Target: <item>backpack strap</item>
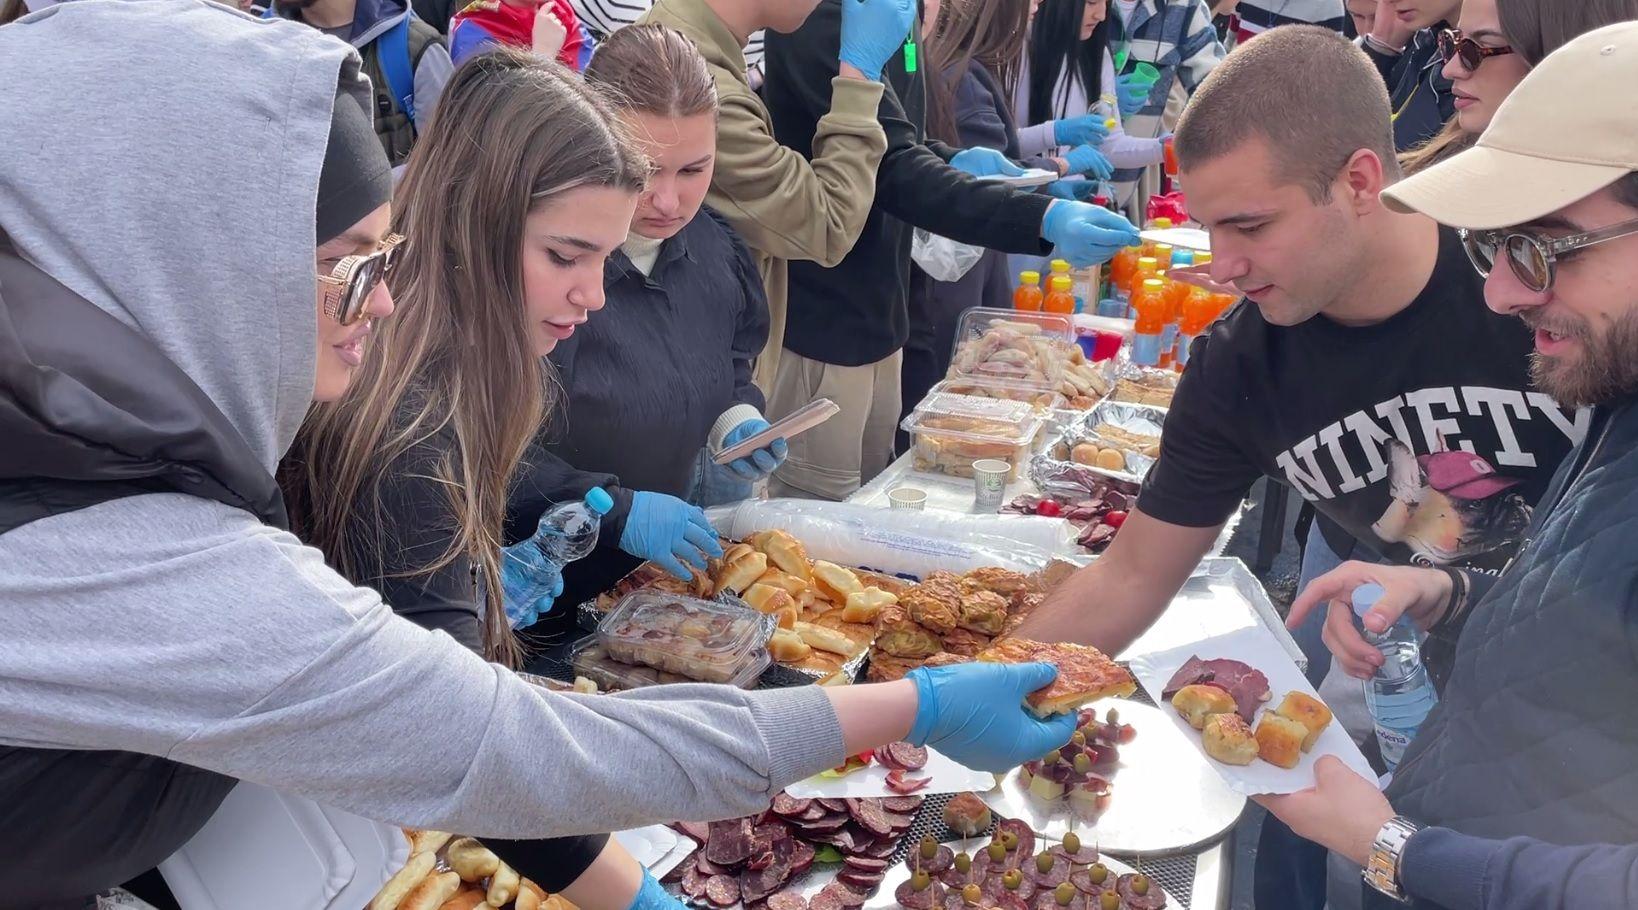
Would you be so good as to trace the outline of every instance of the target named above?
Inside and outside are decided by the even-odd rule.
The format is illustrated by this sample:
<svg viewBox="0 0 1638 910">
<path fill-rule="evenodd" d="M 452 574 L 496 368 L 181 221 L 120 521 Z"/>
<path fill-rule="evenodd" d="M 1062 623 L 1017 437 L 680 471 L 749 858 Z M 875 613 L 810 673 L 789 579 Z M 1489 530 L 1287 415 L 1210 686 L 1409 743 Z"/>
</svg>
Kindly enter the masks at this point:
<svg viewBox="0 0 1638 910">
<path fill-rule="evenodd" d="M 378 39 L 378 59 L 388 88 L 399 108 L 410 121 L 411 127 L 415 129 L 414 83 L 409 43 L 411 15 L 407 12 L 402 18 Z"/>
</svg>

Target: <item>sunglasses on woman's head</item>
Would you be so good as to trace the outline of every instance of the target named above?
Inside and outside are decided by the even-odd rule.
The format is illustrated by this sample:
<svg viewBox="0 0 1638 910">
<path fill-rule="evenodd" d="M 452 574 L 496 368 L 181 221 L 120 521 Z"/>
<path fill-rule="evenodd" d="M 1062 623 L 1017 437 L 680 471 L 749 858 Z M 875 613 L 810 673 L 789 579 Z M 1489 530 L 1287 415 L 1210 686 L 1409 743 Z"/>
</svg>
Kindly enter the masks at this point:
<svg viewBox="0 0 1638 910">
<path fill-rule="evenodd" d="M 1516 229 L 1494 230 L 1458 230 L 1468 257 L 1480 275 L 1487 278 L 1498 256 L 1505 255 L 1509 266 L 1522 284 L 1532 292 L 1541 293 L 1550 289 L 1555 279 L 1557 262 L 1560 257 L 1579 249 L 1638 233 L 1638 218 L 1596 230 L 1555 239 L 1533 232 Z"/>
<path fill-rule="evenodd" d="M 378 285 L 388 279 L 396 264 L 405 239 L 402 235 L 394 234 L 387 237 L 375 252 L 365 255 L 348 256 L 341 259 L 329 276 L 319 274 L 318 278 L 324 295 L 322 307 L 324 314 L 342 325 L 349 325 L 361 318 L 367 301 Z"/>
<path fill-rule="evenodd" d="M 1463 36 L 1459 29 L 1443 29 L 1437 35 L 1438 52 L 1446 62 L 1456 58 L 1469 73 L 1476 70 L 1486 58 L 1515 53 L 1511 46 L 1490 47 L 1481 44 L 1475 39 Z"/>
</svg>

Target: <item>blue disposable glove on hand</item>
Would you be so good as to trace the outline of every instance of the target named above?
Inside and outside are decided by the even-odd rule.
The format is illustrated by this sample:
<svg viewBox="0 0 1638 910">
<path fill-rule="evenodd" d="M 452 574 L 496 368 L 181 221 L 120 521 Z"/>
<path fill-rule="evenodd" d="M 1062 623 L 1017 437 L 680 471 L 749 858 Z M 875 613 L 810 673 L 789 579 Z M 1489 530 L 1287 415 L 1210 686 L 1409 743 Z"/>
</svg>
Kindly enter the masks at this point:
<svg viewBox="0 0 1638 910">
<path fill-rule="evenodd" d="M 1097 195 L 1098 185 L 1094 181 L 1079 179 L 1057 180 L 1046 187 L 1046 192 L 1056 198 L 1073 201 L 1085 201 Z"/>
<path fill-rule="evenodd" d="M 511 628 L 516 629 L 534 624 L 542 614 L 549 613 L 564 587 L 560 568 L 541 551 L 535 539 L 531 538 L 503 549 L 501 570 L 504 608 Z"/>
<path fill-rule="evenodd" d="M 1101 207 L 1079 202 L 1057 201 L 1052 203 L 1043 221 L 1042 237 L 1055 245 L 1054 256 L 1069 261 L 1073 267 L 1080 268 L 1101 263 L 1111 258 L 1121 249 L 1139 243 L 1138 230 L 1122 216 Z"/>
<path fill-rule="evenodd" d="M 708 558 L 720 558 L 723 554 L 716 531 L 700 509 L 672 496 L 649 492 L 636 492 L 619 545 L 620 549 L 630 554 L 655 563 L 679 579 L 687 580 L 692 577 L 684 562 L 704 572 Z"/>
<path fill-rule="evenodd" d="M 879 81 L 883 68 L 907 39 L 917 11 L 916 0 L 842 0 L 842 17 L 840 33 L 840 61 L 856 67 L 868 78 Z"/>
<path fill-rule="evenodd" d="M 1008 664 L 976 662 L 931 668 L 916 668 L 905 677 L 914 681 L 918 694 L 917 712 L 907 741 L 917 745 L 927 745 L 974 770 L 1001 772 L 1037 758 L 1067 742 L 1076 729 L 1077 715 L 1073 712 L 1043 720 L 1028 711 L 1022 702 L 1027 694 L 1052 683 L 1058 671 L 1046 663 Z"/>
<path fill-rule="evenodd" d="M 767 446 L 753 452 L 748 456 L 730 462 L 728 468 L 745 480 L 754 482 L 770 475 L 785 461 L 788 453 L 787 442 L 782 438 L 774 440 Z M 724 437 L 722 448 L 726 449 L 767 429 L 771 426 L 765 419 L 753 418 L 742 422 Z"/>
<path fill-rule="evenodd" d="M 530 603 L 525 604 L 514 602 L 510 597 L 504 600 L 505 611 L 512 629 L 525 628 L 539 621 L 540 617 L 549 613 L 555 604 L 555 600 L 563 593 L 564 585 L 561 574 L 548 568 L 551 573 L 550 589 L 547 594 Z M 532 541 L 525 544 L 533 547 Z"/>
<path fill-rule="evenodd" d="M 973 176 L 982 177 L 998 175 L 1011 176 L 1020 176 L 1026 171 L 997 150 L 983 147 L 975 147 L 958 152 L 950 161 L 950 165 Z"/>
<path fill-rule="evenodd" d="M 1118 89 L 1119 109 L 1123 117 L 1135 115 L 1146 106 L 1153 88 L 1153 83 L 1146 83 L 1136 73 L 1128 73 L 1117 77 Z"/>
<path fill-rule="evenodd" d="M 1108 180 L 1114 172 L 1113 164 L 1098 150 L 1089 145 L 1082 145 L 1070 151 L 1065 157 L 1069 167 L 1069 173 L 1086 175 L 1102 180 Z"/>
<path fill-rule="evenodd" d="M 628 910 L 689 910 L 684 904 L 667 892 L 661 884 L 645 868 L 642 882 Z"/>
<path fill-rule="evenodd" d="M 1075 146 L 1100 143 L 1107 137 L 1108 131 L 1103 118 L 1093 112 L 1083 115 L 1054 121 L 1054 135 L 1056 143 L 1061 146 Z"/>
</svg>

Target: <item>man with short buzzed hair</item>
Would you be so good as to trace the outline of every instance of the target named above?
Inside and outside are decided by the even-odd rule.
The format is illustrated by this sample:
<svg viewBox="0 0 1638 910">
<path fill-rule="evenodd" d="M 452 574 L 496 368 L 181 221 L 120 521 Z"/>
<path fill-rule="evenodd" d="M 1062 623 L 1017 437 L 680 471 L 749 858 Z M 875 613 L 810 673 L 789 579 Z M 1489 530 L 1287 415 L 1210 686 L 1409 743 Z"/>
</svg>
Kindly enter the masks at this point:
<svg viewBox="0 0 1638 910">
<path fill-rule="evenodd" d="M 1163 433 L 1162 452 L 1120 533 L 1099 561 L 1070 577 L 1031 617 L 1019 634 L 1041 641 L 1073 639 L 1116 653 L 1126 648 L 1163 612 L 1259 477 L 1286 483 L 1311 503 L 1341 539 L 1326 541 L 1339 553 L 1358 547 L 1394 564 L 1461 565 L 1496 572 L 1516 550 L 1534 504 L 1568 450 L 1585 432 L 1586 416 L 1533 389 L 1529 374 L 1530 333 L 1516 322 L 1489 312 L 1456 234 L 1425 217 L 1391 212 L 1377 197 L 1399 176 L 1386 89 L 1365 54 L 1337 33 L 1316 26 L 1276 28 L 1237 48 L 1204 82 L 1179 123 L 1175 145 L 1191 214 L 1212 233 L 1211 281 L 1242 293 L 1244 300 L 1195 341 Z M 1312 909 L 1323 902 L 1324 874 L 1313 844 L 1269 849 L 1277 824 L 1268 824 L 1259 864 L 1259 905 Z M 1429 667 L 1440 684 L 1449 668 L 1454 639 L 1437 633 L 1426 645 Z M 1330 660 L 1317 634 L 1301 641 L 1312 667 Z M 1281 874 L 1271 856 L 1310 853 Z"/>
</svg>

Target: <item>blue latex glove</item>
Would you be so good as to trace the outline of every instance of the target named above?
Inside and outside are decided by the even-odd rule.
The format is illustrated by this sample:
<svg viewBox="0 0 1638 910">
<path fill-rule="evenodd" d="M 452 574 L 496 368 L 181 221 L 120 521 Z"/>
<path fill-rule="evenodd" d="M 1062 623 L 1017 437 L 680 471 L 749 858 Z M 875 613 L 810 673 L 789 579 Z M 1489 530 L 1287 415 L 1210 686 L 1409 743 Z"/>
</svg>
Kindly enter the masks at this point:
<svg viewBox="0 0 1638 910">
<path fill-rule="evenodd" d="M 1153 84 L 1146 84 L 1134 73 L 1128 73 L 1117 77 L 1118 89 L 1119 109 L 1123 117 L 1135 115 L 1146 106 L 1153 88 Z"/>
<path fill-rule="evenodd" d="M 1054 256 L 1069 261 L 1073 267 L 1080 268 L 1102 263 L 1113 257 L 1119 250 L 1139 243 L 1138 230 L 1122 216 L 1101 207 L 1081 202 L 1057 201 L 1052 203 L 1043 221 L 1042 237 L 1055 245 Z"/>
<path fill-rule="evenodd" d="M 1046 187 L 1046 192 L 1056 198 L 1073 201 L 1085 201 L 1097 195 L 1098 184 L 1090 180 L 1072 179 L 1054 181 Z"/>
<path fill-rule="evenodd" d="M 1100 143 L 1107 137 L 1108 131 L 1103 118 L 1093 112 L 1088 114 L 1054 121 L 1054 135 L 1056 143 L 1061 146 L 1075 146 Z"/>
<path fill-rule="evenodd" d="M 1022 702 L 1027 694 L 1053 682 L 1057 669 L 1046 663 L 1008 664 L 977 662 L 913 670 L 905 677 L 914 681 L 918 692 L 918 706 L 908 742 L 929 746 L 972 769 L 999 773 L 1039 757 L 1067 742 L 1076 729 L 1077 715 L 1073 712 L 1043 720 L 1026 710 Z"/>
<path fill-rule="evenodd" d="M 686 906 L 675 897 L 666 892 L 663 886 L 645 869 L 642 882 L 628 910 L 689 910 Z"/>
<path fill-rule="evenodd" d="M 537 622 L 541 615 L 549 613 L 564 587 L 560 569 L 541 552 L 534 539 L 531 538 L 503 549 L 502 572 L 504 610 L 513 629 L 526 627 Z"/>
<path fill-rule="evenodd" d="M 505 611 L 512 629 L 525 628 L 539 621 L 540 617 L 550 612 L 555 604 L 555 600 L 563 593 L 564 585 L 561 574 L 554 571 L 551 574 L 551 580 L 549 592 L 533 602 L 526 604 L 517 603 L 508 597 L 504 601 Z"/>
<path fill-rule="evenodd" d="M 998 150 L 981 147 L 975 147 L 958 152 L 950 161 L 950 165 L 973 176 L 982 177 L 998 175 L 1011 176 L 1021 176 L 1025 171 Z"/>
<path fill-rule="evenodd" d="M 720 558 L 723 554 L 717 534 L 702 510 L 672 496 L 649 492 L 636 492 L 619 545 L 620 549 L 630 554 L 655 563 L 679 579 L 687 580 L 692 577 L 684 563 L 703 571 L 707 568 L 707 558 Z"/>
<path fill-rule="evenodd" d="M 787 444 L 782 437 L 763 448 L 753 452 L 748 456 L 730 462 L 728 467 L 743 479 L 754 482 L 770 475 L 785 461 L 788 453 Z M 723 444 L 724 450 L 767 429 L 771 426 L 765 419 L 753 418 L 742 422 L 724 437 Z"/>
<path fill-rule="evenodd" d="M 843 0 L 839 60 L 857 68 L 868 78 L 879 81 L 883 68 L 905 42 L 918 8 L 915 0 Z"/>
<path fill-rule="evenodd" d="M 1069 167 L 1069 173 L 1090 176 L 1100 180 L 1107 180 L 1112 176 L 1114 168 L 1111 162 L 1098 150 L 1089 145 L 1082 145 L 1070 151 L 1065 157 Z"/>
</svg>

